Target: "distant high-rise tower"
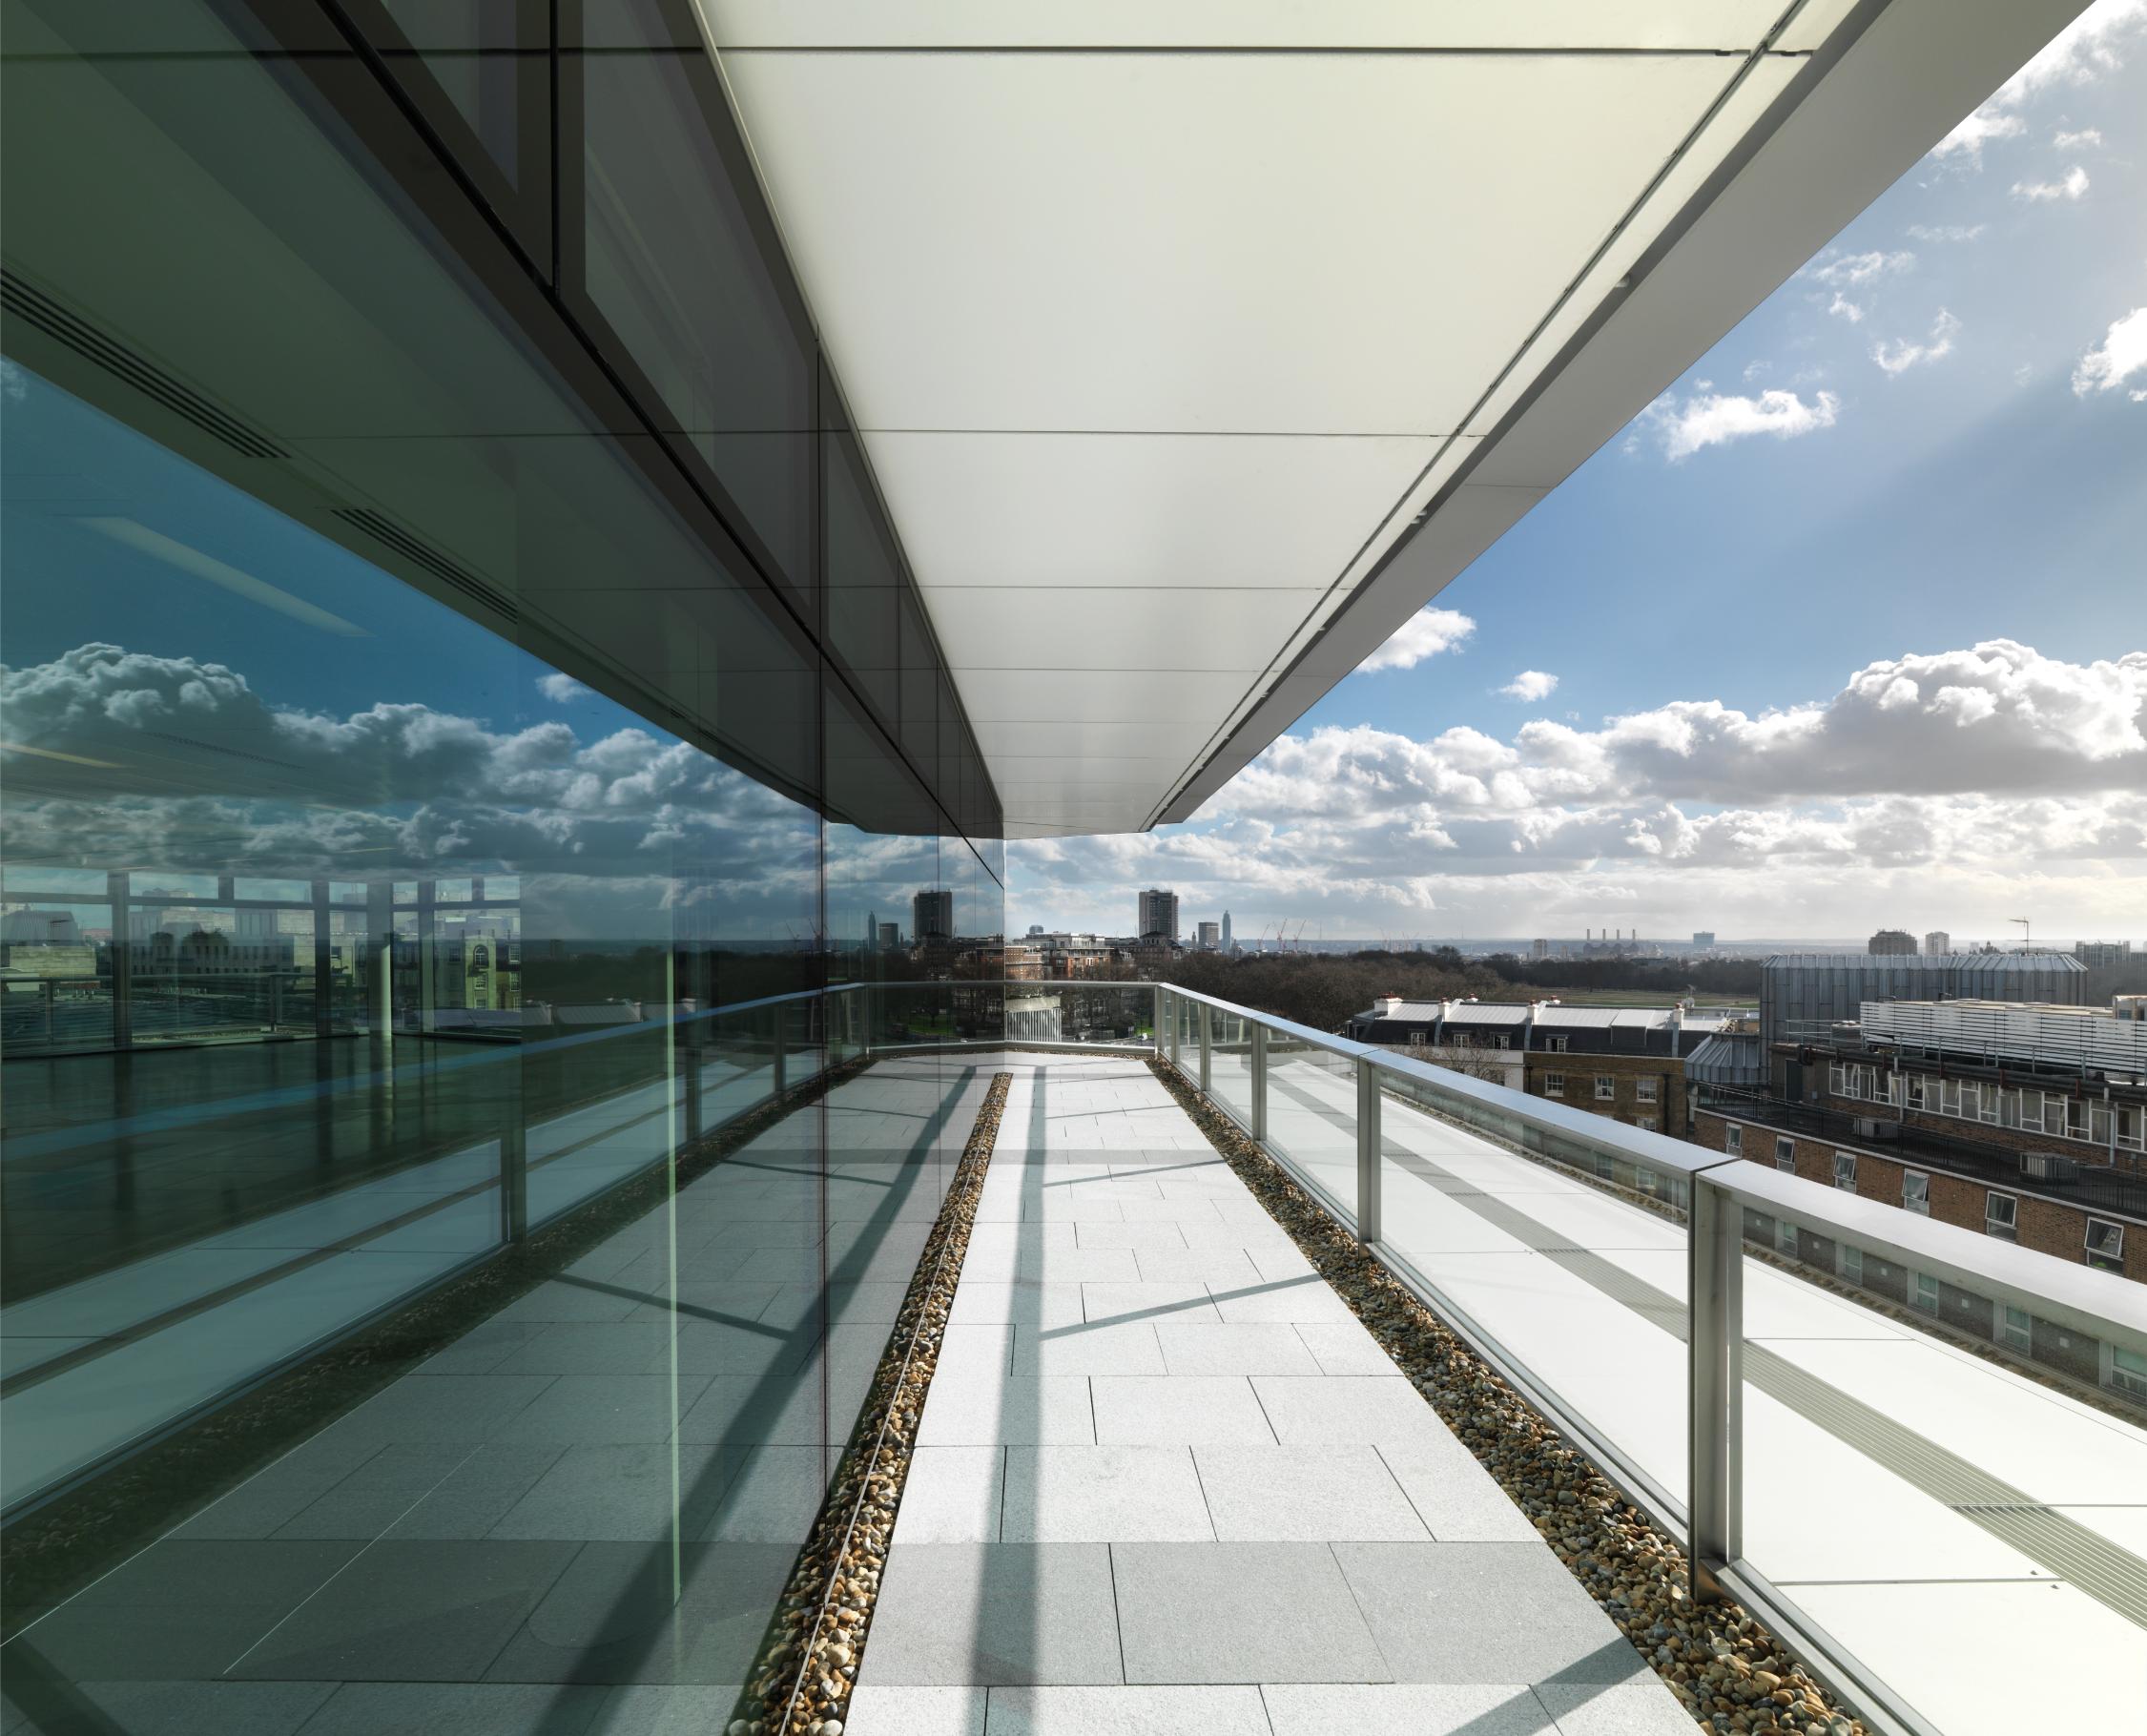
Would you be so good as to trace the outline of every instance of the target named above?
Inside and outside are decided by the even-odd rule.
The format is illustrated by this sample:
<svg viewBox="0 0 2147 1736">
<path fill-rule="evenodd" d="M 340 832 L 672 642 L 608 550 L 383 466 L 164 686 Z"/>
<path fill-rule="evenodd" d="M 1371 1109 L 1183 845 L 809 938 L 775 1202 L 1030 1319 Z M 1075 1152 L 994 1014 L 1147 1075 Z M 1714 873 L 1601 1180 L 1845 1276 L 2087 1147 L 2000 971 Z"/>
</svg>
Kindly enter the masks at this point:
<svg viewBox="0 0 2147 1736">
<path fill-rule="evenodd" d="M 952 939 L 954 935 L 953 893 L 951 889 L 919 891 L 913 898 L 913 938 L 919 943 L 934 938 Z"/>
<path fill-rule="evenodd" d="M 1531 958 L 1535 961 L 1546 961 L 1550 956 L 1550 940 L 1538 938 L 1531 940 Z"/>
<path fill-rule="evenodd" d="M 1951 937 L 1945 931 L 1930 931 L 1924 936 L 1922 946 L 1924 956 L 1930 957 L 1949 956 L 1952 950 Z"/>
<path fill-rule="evenodd" d="M 1178 937 L 1179 923 L 1179 898 L 1173 890 L 1150 889 L 1139 893 L 1139 938 L 1160 938 L 1175 943 Z"/>
<path fill-rule="evenodd" d="M 1230 951 L 1233 943 L 1230 914 L 1227 910 L 1222 914 L 1220 925 L 1220 940 L 1221 949 L 1226 952 Z"/>
<path fill-rule="evenodd" d="M 1216 950 L 1219 945 L 1219 924 L 1209 920 L 1202 920 L 1196 924 L 1196 945 L 1202 950 Z"/>
<path fill-rule="evenodd" d="M 1915 938 L 1906 931 L 1882 929 L 1874 934 L 1868 942 L 1868 956 L 1914 956 L 1917 950 Z"/>
<path fill-rule="evenodd" d="M 879 948 L 884 951 L 893 951 L 900 945 L 899 927 L 898 923 L 890 921 L 878 923 L 877 934 Z"/>
<path fill-rule="evenodd" d="M 1692 944 L 1695 949 L 1704 951 L 1713 950 L 1718 940 L 1714 931 L 1695 931 L 1692 935 Z"/>
</svg>

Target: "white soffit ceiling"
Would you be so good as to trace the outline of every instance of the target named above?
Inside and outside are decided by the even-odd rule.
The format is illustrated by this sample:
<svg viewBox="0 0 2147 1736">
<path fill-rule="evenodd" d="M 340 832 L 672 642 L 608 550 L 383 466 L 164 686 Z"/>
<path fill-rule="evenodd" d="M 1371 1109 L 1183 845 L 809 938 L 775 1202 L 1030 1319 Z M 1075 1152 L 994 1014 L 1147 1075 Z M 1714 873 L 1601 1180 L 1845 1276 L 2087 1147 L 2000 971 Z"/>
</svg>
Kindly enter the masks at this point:
<svg viewBox="0 0 2147 1736">
<path fill-rule="evenodd" d="M 1490 476 L 1497 446 L 1665 238 L 1721 195 L 1725 164 L 1828 79 L 1810 70 L 1850 0 L 1216 0 L 1007 6 L 976 0 L 702 0 L 704 24 L 1004 807 L 1008 837 L 1133 830 L 1190 810 L 1317 698 L 2078 9 L 2066 4 L 1991 0 L 1951 0 L 1952 79 L 1972 89 L 1872 184 L 1820 189 L 1786 225 L 1795 257 L 1735 282 L 1638 367 L 1610 428 Z M 1893 4 L 1934 27 L 1937 0 Z"/>
</svg>

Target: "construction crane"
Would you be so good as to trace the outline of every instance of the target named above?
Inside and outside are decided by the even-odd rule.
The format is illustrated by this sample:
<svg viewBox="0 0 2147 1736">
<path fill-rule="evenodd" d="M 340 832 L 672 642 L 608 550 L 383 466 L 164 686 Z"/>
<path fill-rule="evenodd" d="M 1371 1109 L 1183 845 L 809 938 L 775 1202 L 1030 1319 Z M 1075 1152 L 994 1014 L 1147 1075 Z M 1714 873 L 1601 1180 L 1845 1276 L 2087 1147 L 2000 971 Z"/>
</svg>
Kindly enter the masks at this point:
<svg viewBox="0 0 2147 1736">
<path fill-rule="evenodd" d="M 2021 926 L 2023 930 L 2021 951 L 2031 950 L 2031 920 L 2024 918 L 2009 919 L 2009 922 Z"/>
</svg>

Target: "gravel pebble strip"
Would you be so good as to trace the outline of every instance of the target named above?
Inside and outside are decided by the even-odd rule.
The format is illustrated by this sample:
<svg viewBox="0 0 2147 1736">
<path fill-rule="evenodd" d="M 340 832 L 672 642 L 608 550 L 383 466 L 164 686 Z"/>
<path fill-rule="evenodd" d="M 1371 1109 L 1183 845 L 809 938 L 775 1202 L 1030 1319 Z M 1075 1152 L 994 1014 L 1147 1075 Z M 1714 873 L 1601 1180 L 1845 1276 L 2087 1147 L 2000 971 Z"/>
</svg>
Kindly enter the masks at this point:
<svg viewBox="0 0 2147 1736">
<path fill-rule="evenodd" d="M 995 1074 L 901 1308 L 850 1441 L 727 1727 L 727 1736 L 841 1736 L 843 1707 L 857 1674 L 918 1427 L 956 1291 L 979 1196 L 1011 1083 L 1010 1073 Z"/>
<path fill-rule="evenodd" d="M 1860 1718 L 1830 1704 L 1825 1689 L 1786 1653 L 1780 1642 L 1733 1602 L 1694 1602 L 1682 1546 L 1651 1524 L 1583 1455 L 1521 1398 L 1272 1159 L 1159 1058 L 1149 1065 L 1211 1143 L 1465 1446 L 1476 1456 L 1703 1728 L 1718 1731 L 1791 1732 L 1796 1736 L 1871 1736 Z"/>
</svg>

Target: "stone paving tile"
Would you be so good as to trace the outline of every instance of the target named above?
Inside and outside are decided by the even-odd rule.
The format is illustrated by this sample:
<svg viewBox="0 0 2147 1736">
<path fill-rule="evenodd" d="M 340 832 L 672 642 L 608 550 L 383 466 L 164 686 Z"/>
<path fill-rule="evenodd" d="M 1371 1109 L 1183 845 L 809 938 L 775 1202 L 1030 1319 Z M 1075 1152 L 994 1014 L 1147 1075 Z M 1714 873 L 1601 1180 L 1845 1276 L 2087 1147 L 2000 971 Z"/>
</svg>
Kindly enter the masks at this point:
<svg viewBox="0 0 2147 1736">
<path fill-rule="evenodd" d="M 1180 1446 L 1073 1446 L 1009 1447 L 1005 1453 L 1003 1519 L 999 1535 L 1005 1541 L 1075 1542 L 1211 1540 L 1216 1536 L 1189 1449 Z"/>
<path fill-rule="evenodd" d="M 949 1327 L 981 1324 L 1028 1324 L 1047 1327 L 1079 1323 L 1085 1319 L 1084 1296 L 1087 1287 L 1077 1283 L 975 1281 L 965 1273 L 959 1285 L 949 1315 Z"/>
<path fill-rule="evenodd" d="M 1282 1444 L 1375 1444 L 1417 1438 L 1435 1430 L 1451 1439 L 1451 1433 L 1403 1376 L 1320 1376 L 1311 1379 L 1268 1375 L 1254 1376 L 1254 1388 Z"/>
<path fill-rule="evenodd" d="M 1159 1321 L 1155 1330 L 1168 1372 L 1174 1375 L 1214 1375 L 1318 1376 L 1320 1367 L 1293 1328 L 1288 1325 L 1175 1323 Z"/>
<path fill-rule="evenodd" d="M 1194 1197 L 1164 1197 L 1160 1195 L 1151 1199 L 1127 1198 L 1121 1205 L 1126 1223 L 1173 1223 L 1183 1225 L 1211 1224 L 1216 1221 L 1213 1197 L 1206 1195 Z"/>
<path fill-rule="evenodd" d="M 1010 1368 L 1017 1327 L 1014 1323 L 981 1322 L 948 1326 L 943 1332 L 934 1379 L 942 1375 L 956 1379 L 1006 1376 Z"/>
<path fill-rule="evenodd" d="M 1000 1687 L 989 1690 L 984 1736 L 1270 1736 L 1270 1725 L 1257 1685 L 1224 1686 Z"/>
<path fill-rule="evenodd" d="M 1085 1284 L 1080 1287 L 1088 1323 L 1140 1318 L 1218 1322 L 1220 1318 L 1206 1285 L 1190 1279 L 1173 1283 Z"/>
<path fill-rule="evenodd" d="M 898 1513 L 894 1540 L 896 1545 L 998 1541 L 1000 1538 L 1007 1447 L 990 1446 L 920 1446 L 913 1453 Z"/>
<path fill-rule="evenodd" d="M 1221 1320 L 1234 1324 L 1347 1324 L 1361 1332 L 1344 1301 L 1317 1275 L 1309 1275 L 1296 1279 L 1261 1283 L 1237 1289 L 1216 1288 L 1213 1301 Z"/>
<path fill-rule="evenodd" d="M 1097 1441 L 1106 1445 L 1179 1445 L 1271 1444 L 1276 1439 L 1247 1376 L 1099 1376 L 1090 1380 Z"/>
<path fill-rule="evenodd" d="M 1134 1249 L 1083 1249 L 1071 1247 L 1048 1250 L 1003 1250 L 981 1255 L 973 1247 L 964 1259 L 961 1282 L 974 1277 L 1005 1282 L 1081 1282 L 1097 1281 L 1138 1282 L 1145 1276 Z"/>
<path fill-rule="evenodd" d="M 1383 1376 L 1394 1374 L 1397 1365 L 1354 1318 L 1337 1323 L 1303 1323 L 1295 1328 L 1324 1374 L 1345 1376 L 1357 1375 Z"/>
<path fill-rule="evenodd" d="M 863 1680 L 874 1684 L 1099 1684 L 1124 1682 L 1110 1545 L 1084 1543 L 892 1546 L 863 1666 Z"/>
<path fill-rule="evenodd" d="M 1164 1354 L 1157 1344 L 1158 1327 L 1149 1321 L 1109 1322 L 1048 1329 L 1015 1327 L 1012 1373 L 1025 1376 L 1115 1375 L 1164 1374 L 1166 1371 Z"/>
<path fill-rule="evenodd" d="M 1262 1690 L 1273 1736 L 1358 1736 L 1367 1731 L 1407 1732 L 1409 1736 L 1554 1736 L 1552 1717 L 1525 1684 L 1328 1684 L 1318 1685 L 1274 1684 Z M 1688 1734 L 1694 1727 L 1686 1717 L 1683 1727 Z"/>
<path fill-rule="evenodd" d="M 897 1686 L 866 1682 L 856 1690 L 844 1720 L 846 1728 L 859 1731 L 861 1736 L 984 1736 L 987 1689 L 981 1686 Z"/>
<path fill-rule="evenodd" d="M 1386 1441 L 1376 1449 L 1435 1538 L 1442 1541 L 1491 1542 L 1539 1542 L 1536 1527 L 1464 1445 L 1443 1429 L 1410 1439 Z"/>
<path fill-rule="evenodd" d="M 1188 1230 L 1198 1231 L 1214 1226 L 1186 1226 L 1173 1222 L 1120 1223 L 1082 1223 L 1076 1226 L 1077 1246 L 1084 1250 L 1114 1249 L 1138 1250 L 1184 1249 L 1188 1245 Z"/>
<path fill-rule="evenodd" d="M 1535 1540 L 1526 1543 L 1335 1543 L 1332 1550 L 1396 1680 L 1445 1683 L 1615 1683 L 1647 1675 L 1647 1664 L 1545 1545 Z"/>
<path fill-rule="evenodd" d="M 1095 1435 L 1088 1379 L 1080 1376 L 999 1378 L 988 1374 L 951 1379 L 941 1373 L 932 1382 L 918 1436 L 919 1445 L 1052 1444 L 1092 1444 Z"/>
<path fill-rule="evenodd" d="M 1537 1683 L 1534 1692 L 1555 1722 L 1559 1736 L 1691 1736 L 1694 1726 L 1690 1717 L 1659 1681 L 1640 1681 L 1613 1685 L 1558 1682 Z"/>
<path fill-rule="evenodd" d="M 1425 1540 L 1431 1533 L 1375 1449 L 1368 1446 L 1210 1445 L 1192 1449 L 1217 1538 L 1228 1541 Z"/>
<path fill-rule="evenodd" d="M 1129 1255 L 1139 1263 L 1132 1276 L 1139 1281 L 1157 1282 L 1197 1281 L 1205 1284 L 1211 1290 L 1251 1288 L 1267 1282 L 1245 1250 L 1146 1249 Z"/>
<path fill-rule="evenodd" d="M 1111 1545 L 1126 1680 L 1133 1683 L 1382 1682 L 1393 1677 L 1329 1546 L 1316 1543 L 1126 1543 Z"/>
</svg>

